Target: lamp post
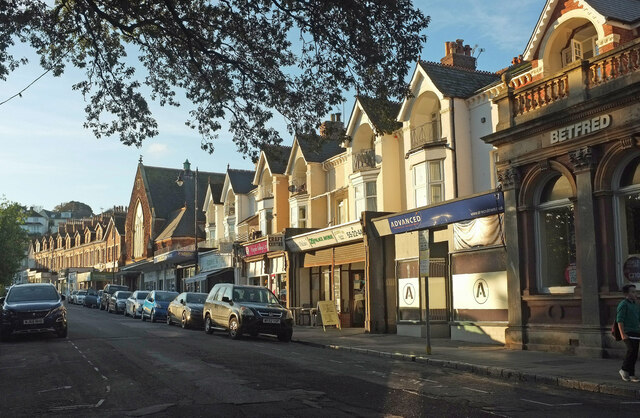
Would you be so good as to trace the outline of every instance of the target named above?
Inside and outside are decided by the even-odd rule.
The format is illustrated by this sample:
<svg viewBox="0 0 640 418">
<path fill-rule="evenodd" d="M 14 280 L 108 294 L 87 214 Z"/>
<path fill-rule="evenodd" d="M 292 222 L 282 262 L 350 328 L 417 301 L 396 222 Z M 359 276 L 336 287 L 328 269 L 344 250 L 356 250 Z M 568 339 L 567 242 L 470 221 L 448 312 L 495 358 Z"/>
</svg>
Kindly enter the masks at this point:
<svg viewBox="0 0 640 418">
<path fill-rule="evenodd" d="M 194 231 L 195 265 L 195 275 L 198 271 L 198 253 L 197 230 L 197 222 L 198 200 L 198 167 L 194 172 L 190 170 L 190 164 L 187 158 L 183 165 L 183 170 L 179 174 L 176 183 L 179 187 L 183 186 L 185 178 L 193 178 L 194 182 Z"/>
</svg>

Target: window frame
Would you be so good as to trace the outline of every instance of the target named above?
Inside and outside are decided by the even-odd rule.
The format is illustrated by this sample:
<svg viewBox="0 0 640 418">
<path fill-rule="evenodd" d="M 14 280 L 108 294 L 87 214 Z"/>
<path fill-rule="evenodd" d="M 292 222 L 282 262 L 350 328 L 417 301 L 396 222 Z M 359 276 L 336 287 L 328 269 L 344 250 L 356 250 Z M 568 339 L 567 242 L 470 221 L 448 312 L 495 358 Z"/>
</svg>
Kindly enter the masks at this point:
<svg viewBox="0 0 640 418">
<path fill-rule="evenodd" d="M 444 159 L 434 159 L 432 160 L 426 160 L 416 164 L 411 167 L 411 172 L 413 195 L 413 200 L 414 208 L 426 206 L 433 204 L 442 202 L 446 200 L 445 195 L 445 184 Z M 432 164 L 438 164 L 440 179 L 436 180 L 432 179 L 430 168 Z M 439 186 L 441 195 L 441 199 L 435 202 L 430 192 L 433 186 Z M 419 168 L 423 165 L 425 183 L 418 184 L 416 180 Z M 425 205 L 419 205 L 418 192 L 423 191 L 425 198 Z"/>
</svg>

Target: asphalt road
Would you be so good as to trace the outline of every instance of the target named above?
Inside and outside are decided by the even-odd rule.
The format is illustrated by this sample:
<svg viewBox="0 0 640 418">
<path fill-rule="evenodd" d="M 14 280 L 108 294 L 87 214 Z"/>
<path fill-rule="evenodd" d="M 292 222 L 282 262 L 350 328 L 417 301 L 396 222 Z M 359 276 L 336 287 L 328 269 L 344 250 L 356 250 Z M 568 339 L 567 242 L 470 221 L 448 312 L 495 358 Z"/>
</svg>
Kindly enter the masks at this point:
<svg viewBox="0 0 640 418">
<path fill-rule="evenodd" d="M 69 337 L 61 340 L 53 336 L 22 336 L 0 346 L 0 417 L 31 416 L 73 416 L 296 417 L 414 417 L 503 416 L 526 417 L 555 416 L 638 416 L 639 402 L 598 394 L 495 380 L 415 363 L 312 347 L 294 343 L 282 343 L 271 337 L 246 338 L 234 341 L 222 334 L 206 335 L 202 330 L 186 330 L 163 323 L 150 323 L 79 306 L 69 306 Z"/>
</svg>

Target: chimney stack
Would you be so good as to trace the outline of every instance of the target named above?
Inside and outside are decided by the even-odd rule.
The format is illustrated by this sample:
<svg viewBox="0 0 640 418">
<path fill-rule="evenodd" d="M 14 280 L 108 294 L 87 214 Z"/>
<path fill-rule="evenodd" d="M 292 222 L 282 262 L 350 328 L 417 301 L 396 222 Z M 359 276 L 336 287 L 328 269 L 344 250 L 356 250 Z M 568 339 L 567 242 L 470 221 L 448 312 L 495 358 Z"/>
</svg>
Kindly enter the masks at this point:
<svg viewBox="0 0 640 418">
<path fill-rule="evenodd" d="M 330 114 L 330 120 L 322 122 L 319 128 L 319 134 L 324 137 L 328 135 L 334 135 L 339 133 L 337 131 L 343 128 L 343 124 L 341 120 L 341 113 Z"/>
<path fill-rule="evenodd" d="M 445 42 L 445 56 L 441 59 L 441 63 L 445 65 L 473 70 L 476 70 L 476 58 L 472 56 L 472 48 L 468 45 L 463 45 L 463 39 L 458 39 L 454 42 Z"/>
</svg>

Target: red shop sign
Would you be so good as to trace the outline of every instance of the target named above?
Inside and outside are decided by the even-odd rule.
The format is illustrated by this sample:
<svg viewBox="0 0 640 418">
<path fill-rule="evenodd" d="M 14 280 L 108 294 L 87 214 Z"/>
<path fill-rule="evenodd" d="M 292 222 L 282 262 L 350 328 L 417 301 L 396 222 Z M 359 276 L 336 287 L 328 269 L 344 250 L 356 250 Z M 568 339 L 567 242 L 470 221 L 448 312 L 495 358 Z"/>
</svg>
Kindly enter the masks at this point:
<svg viewBox="0 0 640 418">
<path fill-rule="evenodd" d="M 577 279 L 576 264 L 573 262 L 566 267 L 565 272 L 565 279 L 567 283 L 572 285 L 577 284 Z"/>
<path fill-rule="evenodd" d="M 250 244 L 246 246 L 245 247 L 245 255 L 248 257 L 256 255 L 263 254 L 268 252 L 268 249 L 267 240 L 264 240 L 259 242 Z"/>
</svg>

